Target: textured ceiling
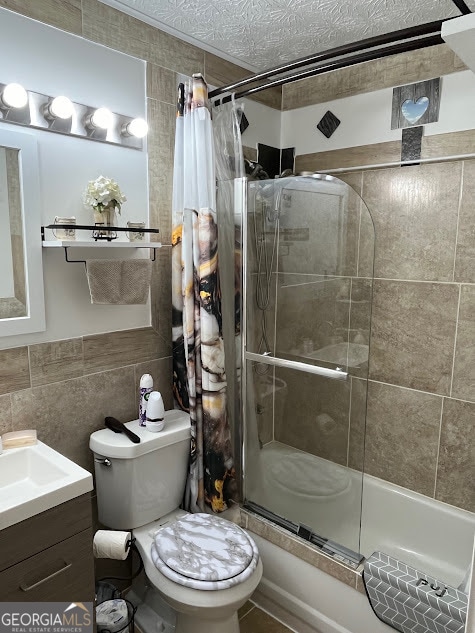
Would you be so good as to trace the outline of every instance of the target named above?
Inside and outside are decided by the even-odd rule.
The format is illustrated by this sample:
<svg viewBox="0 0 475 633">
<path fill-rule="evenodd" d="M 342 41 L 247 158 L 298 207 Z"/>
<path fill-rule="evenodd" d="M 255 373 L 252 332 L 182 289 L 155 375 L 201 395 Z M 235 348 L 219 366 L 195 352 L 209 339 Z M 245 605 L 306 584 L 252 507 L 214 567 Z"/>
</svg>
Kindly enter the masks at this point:
<svg viewBox="0 0 475 633">
<path fill-rule="evenodd" d="M 251 70 L 263 70 L 291 60 L 379 34 L 387 33 L 408 27 L 462 15 L 451 0 L 356 0 L 101 0 L 108 4 Z M 475 11 L 475 0 L 468 0 L 467 4 Z"/>
</svg>

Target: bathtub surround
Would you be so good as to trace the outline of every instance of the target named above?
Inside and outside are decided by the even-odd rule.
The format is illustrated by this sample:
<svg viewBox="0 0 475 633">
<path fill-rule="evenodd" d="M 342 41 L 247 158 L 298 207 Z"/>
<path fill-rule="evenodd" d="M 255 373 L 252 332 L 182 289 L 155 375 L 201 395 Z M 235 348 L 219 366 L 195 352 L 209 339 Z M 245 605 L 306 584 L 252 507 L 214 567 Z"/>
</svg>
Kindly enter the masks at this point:
<svg viewBox="0 0 475 633">
<path fill-rule="evenodd" d="M 335 174 L 356 188 L 369 208 L 375 225 L 376 242 L 374 276 L 365 457 L 365 472 L 461 508 L 475 512 L 475 494 L 473 467 L 475 441 L 474 426 L 468 422 L 475 414 L 474 334 L 475 292 L 473 287 L 475 255 L 473 244 L 474 160 L 455 160 L 401 168 L 363 169 Z M 283 109 L 289 110 L 321 101 L 321 96 L 340 97 L 390 86 L 386 74 L 374 72 L 384 68 L 394 82 L 407 83 L 406 75 L 415 81 L 456 72 L 463 67 L 445 47 L 437 47 L 430 58 L 427 51 L 406 54 L 352 68 L 351 87 L 343 82 L 350 69 L 284 86 Z M 351 168 L 399 161 L 402 143 L 397 141 L 326 151 L 324 140 L 317 153 L 296 155 L 295 171 Z M 352 377 L 352 411 L 348 428 L 348 463 L 342 451 L 345 441 L 340 436 L 325 449 L 325 444 L 310 441 L 310 452 L 361 469 L 364 418 L 358 400 L 358 378 Z M 473 149 L 474 129 L 427 136 L 422 138 L 422 158 L 470 153 Z M 288 437 L 292 427 L 281 429 L 277 418 L 265 436 L 278 438 L 284 430 L 286 442 L 301 448 L 302 436 Z M 315 387 L 299 392 L 299 400 L 304 403 L 315 396 Z M 367 86 L 362 79 L 374 63 L 373 79 Z M 330 81 L 336 92 L 323 93 L 318 89 Z M 343 398 L 335 396 L 329 403 L 341 403 Z"/>
</svg>

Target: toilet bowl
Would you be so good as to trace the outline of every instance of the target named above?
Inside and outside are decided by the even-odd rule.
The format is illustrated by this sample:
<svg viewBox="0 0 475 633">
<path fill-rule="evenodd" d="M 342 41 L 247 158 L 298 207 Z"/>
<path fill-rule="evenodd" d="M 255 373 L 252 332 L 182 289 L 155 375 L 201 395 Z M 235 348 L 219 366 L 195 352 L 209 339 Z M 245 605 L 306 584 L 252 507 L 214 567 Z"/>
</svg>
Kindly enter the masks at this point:
<svg viewBox="0 0 475 633">
<path fill-rule="evenodd" d="M 184 491 L 190 444 L 190 423 L 188 414 L 178 411 L 167 411 L 165 415 L 165 429 L 159 433 L 150 433 L 136 421 L 126 423 L 127 427 L 141 439 L 140 443 L 131 443 L 124 434 L 116 434 L 107 428 L 91 434 L 90 447 L 94 455 L 99 522 L 112 529 L 132 530 L 150 588 L 158 593 L 176 612 L 176 633 L 239 633 L 237 610 L 249 599 L 262 577 L 262 566 L 257 548 L 251 537 L 238 526 L 215 515 L 201 513 L 190 514 L 178 509 Z M 157 601 L 152 597 L 143 599 L 156 612 Z M 143 633 L 155 633 L 160 629 L 153 625 Z"/>
<path fill-rule="evenodd" d="M 144 565 L 145 573 L 149 581 L 162 597 L 177 613 L 175 633 L 239 633 L 237 611 L 250 597 L 259 583 L 262 576 L 262 565 L 254 541 L 239 527 L 228 521 L 209 515 L 192 515 L 178 511 L 158 521 L 134 530 L 133 534 Z M 215 550 L 218 559 L 230 564 L 218 565 L 222 570 L 222 576 L 226 576 L 226 568 L 235 575 L 221 580 L 211 580 L 209 576 L 214 575 L 215 569 L 210 573 L 210 566 L 202 565 L 202 557 L 209 557 L 212 553 L 203 541 L 203 535 L 211 546 L 219 540 L 214 538 L 221 533 L 223 526 L 226 531 L 230 549 L 226 552 L 225 548 L 218 546 Z M 162 543 L 165 552 L 170 555 L 170 541 L 172 532 L 182 534 L 187 521 L 199 521 L 203 516 L 208 534 L 201 532 L 198 526 L 191 525 L 192 532 L 188 532 L 186 542 L 181 541 L 168 558 L 170 568 L 161 558 L 157 567 L 157 543 Z M 241 560 L 244 569 L 238 574 L 233 573 L 239 569 L 233 559 L 238 541 L 246 539 L 252 550 L 252 557 L 249 561 Z M 177 573 L 173 567 L 180 566 L 183 573 Z M 195 577 L 200 575 L 204 576 L 203 581 Z"/>
</svg>

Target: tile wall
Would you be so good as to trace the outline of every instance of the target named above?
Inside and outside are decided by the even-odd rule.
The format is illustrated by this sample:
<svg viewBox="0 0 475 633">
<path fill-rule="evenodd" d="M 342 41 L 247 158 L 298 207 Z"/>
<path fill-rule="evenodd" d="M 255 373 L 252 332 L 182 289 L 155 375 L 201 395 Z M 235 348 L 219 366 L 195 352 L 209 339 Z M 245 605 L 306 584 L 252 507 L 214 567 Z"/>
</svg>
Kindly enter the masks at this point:
<svg viewBox="0 0 475 633">
<path fill-rule="evenodd" d="M 359 179 L 358 188 L 372 215 L 376 236 L 366 432 L 364 471 L 394 483 L 464 509 L 475 511 L 475 238 L 474 191 L 475 160 L 459 160 L 412 166 L 348 172 L 352 180 Z M 354 167 L 400 160 L 401 143 L 395 142 L 296 156 L 296 171 Z M 388 73 L 393 83 L 387 83 L 385 75 L 375 78 L 366 91 L 463 69 L 459 61 L 443 47 L 438 47 L 431 61 L 418 66 L 419 53 L 411 53 L 404 63 L 394 62 L 389 70 L 398 68 L 398 74 Z M 473 153 L 473 130 L 423 138 L 423 158 Z M 324 79 L 315 78 L 284 87 L 283 110 L 322 101 L 318 87 Z M 348 463 L 357 467 L 361 465 L 364 410 L 350 416 Z M 341 436 L 333 447 L 335 462 L 342 459 Z M 338 71 L 326 78 L 336 87 L 345 77 Z M 362 66 L 352 70 L 359 85 L 365 85 Z M 362 404 L 353 392 L 352 401 L 358 410 Z M 311 398 L 312 387 L 300 400 Z M 302 437 L 296 437 L 289 441 L 302 443 Z M 412 73 L 408 80 L 404 68 Z"/>
</svg>

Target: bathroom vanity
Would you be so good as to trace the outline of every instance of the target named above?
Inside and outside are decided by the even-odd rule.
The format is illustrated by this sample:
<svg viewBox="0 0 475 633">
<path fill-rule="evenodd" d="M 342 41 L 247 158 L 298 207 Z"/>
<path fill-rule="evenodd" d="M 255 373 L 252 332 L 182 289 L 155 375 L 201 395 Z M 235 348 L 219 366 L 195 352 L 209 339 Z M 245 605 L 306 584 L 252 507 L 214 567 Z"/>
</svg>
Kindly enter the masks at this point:
<svg viewBox="0 0 475 633">
<path fill-rule="evenodd" d="M 85 602 L 92 601 L 94 597 L 94 571 L 92 547 L 92 526 L 91 493 L 93 486 L 91 474 L 67 458 L 39 441 L 33 445 L 5 450 L 0 456 L 0 602 L 40 602 L 44 601 Z"/>
<path fill-rule="evenodd" d="M 85 602 L 94 600 L 94 569 L 92 549 L 92 521 L 90 492 L 85 494 L 0 531 L 0 600 L 21 602 L 46 601 Z"/>
</svg>

